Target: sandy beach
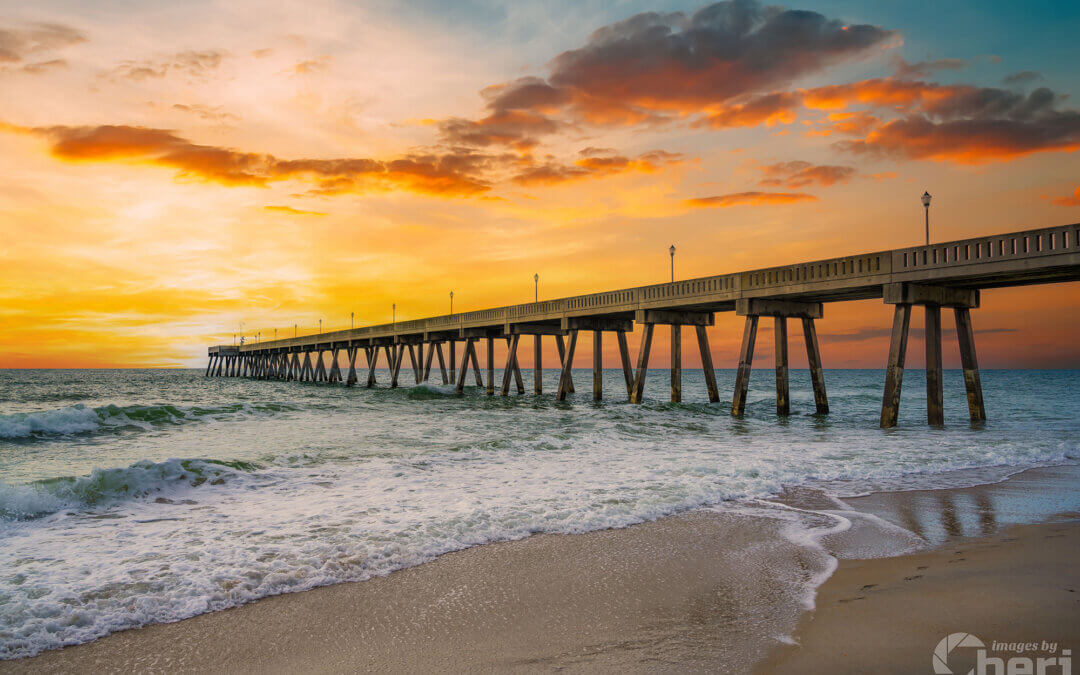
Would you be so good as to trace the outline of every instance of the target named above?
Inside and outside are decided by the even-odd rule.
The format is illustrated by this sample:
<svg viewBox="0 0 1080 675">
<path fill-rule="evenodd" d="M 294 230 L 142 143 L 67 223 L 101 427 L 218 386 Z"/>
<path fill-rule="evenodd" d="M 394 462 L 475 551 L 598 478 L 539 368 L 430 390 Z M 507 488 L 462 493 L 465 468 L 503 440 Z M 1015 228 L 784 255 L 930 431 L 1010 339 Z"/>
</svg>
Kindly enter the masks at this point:
<svg viewBox="0 0 1080 675">
<path fill-rule="evenodd" d="M 2 672 L 448 672 L 452 671 L 791 672 L 908 672 L 928 670 L 934 645 L 949 632 L 969 632 L 990 641 L 1049 640 L 1066 647 L 1080 643 L 1080 567 L 1080 522 L 1073 511 L 1054 512 L 1058 499 L 1046 493 L 1075 486 L 1076 466 L 1029 471 L 998 484 L 973 488 L 875 494 L 849 502 L 887 520 L 900 513 L 918 523 L 944 522 L 952 528 L 936 546 L 912 554 L 874 559 L 841 559 L 835 572 L 818 590 L 815 611 L 806 612 L 805 598 L 789 593 L 791 568 L 809 577 L 829 572 L 832 559 L 823 551 L 775 536 L 783 522 L 703 510 L 626 528 L 575 535 L 539 535 L 513 542 L 474 547 L 377 579 L 268 598 L 238 608 L 110 635 L 94 642 L 0 664 Z M 822 543 L 840 558 L 874 549 L 866 542 L 883 537 L 863 524 Z M 1026 517 L 1047 521 L 1035 524 L 1011 524 Z"/>
</svg>

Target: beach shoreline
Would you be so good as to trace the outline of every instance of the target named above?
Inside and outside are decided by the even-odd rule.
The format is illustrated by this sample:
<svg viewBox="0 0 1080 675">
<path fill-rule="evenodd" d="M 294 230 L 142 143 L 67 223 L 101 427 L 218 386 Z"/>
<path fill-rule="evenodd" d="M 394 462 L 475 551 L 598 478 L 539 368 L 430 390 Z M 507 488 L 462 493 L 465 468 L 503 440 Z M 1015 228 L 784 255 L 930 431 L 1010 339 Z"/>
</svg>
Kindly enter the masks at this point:
<svg viewBox="0 0 1080 675">
<path fill-rule="evenodd" d="M 792 540 L 782 510 L 761 518 L 721 510 L 701 510 L 616 529 L 581 534 L 539 534 L 513 541 L 473 547 L 364 582 L 343 583 L 284 595 L 174 622 L 118 632 L 92 642 L 0 664 L 0 672 L 550 671 L 797 672 L 852 663 L 884 671 L 927 667 L 934 644 L 924 645 L 947 624 L 918 628 L 919 610 L 971 592 L 982 594 L 983 601 L 953 601 L 947 625 L 991 638 L 1020 639 L 993 621 L 995 602 L 1005 602 L 1044 638 L 1077 643 L 1075 595 L 1046 581 L 1076 589 L 1080 582 L 1070 569 L 1080 538 L 1077 514 L 1044 497 L 1062 485 L 1076 486 L 1077 466 L 1027 470 L 996 484 L 942 490 L 876 493 L 839 502 L 819 496 L 789 508 L 819 509 L 822 521 L 812 526 L 813 542 Z M 897 641 L 897 650 L 859 651 L 856 655 L 832 636 L 866 627 L 859 644 L 872 646 L 875 624 L 864 615 L 897 613 L 898 602 L 909 619 L 912 639 Z M 932 547 L 899 556 L 889 555 L 890 548 L 907 546 L 898 533 L 914 528 Z M 1002 579 L 1017 581 L 1013 595 L 999 587 Z M 841 529 L 834 524 L 843 519 L 853 524 Z"/>
</svg>

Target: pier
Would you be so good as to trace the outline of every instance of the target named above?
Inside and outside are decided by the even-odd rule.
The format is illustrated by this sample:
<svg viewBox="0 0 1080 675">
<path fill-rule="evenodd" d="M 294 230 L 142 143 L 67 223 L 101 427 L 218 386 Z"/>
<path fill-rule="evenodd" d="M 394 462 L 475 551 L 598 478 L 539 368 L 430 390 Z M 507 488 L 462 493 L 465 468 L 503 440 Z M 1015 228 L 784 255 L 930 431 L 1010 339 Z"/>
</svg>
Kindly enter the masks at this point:
<svg viewBox="0 0 1080 675">
<path fill-rule="evenodd" d="M 682 399 L 681 330 L 685 326 L 695 331 L 710 403 L 720 402 L 706 328 L 714 324 L 716 312 L 734 312 L 745 319 L 731 410 L 736 416 L 744 414 L 759 321 L 764 317 L 774 322 L 777 413 L 789 414 L 787 320 L 801 321 L 817 413 L 828 414 L 829 406 L 816 328 L 829 302 L 877 299 L 895 307 L 880 418 L 881 428 L 896 426 L 913 307 L 921 307 L 926 319 L 927 424 L 938 426 L 944 424 L 941 346 L 941 309 L 954 312 L 971 421 L 986 420 L 971 313 L 980 306 L 980 290 L 1080 280 L 1080 223 L 705 277 L 236 346 L 210 346 L 206 375 L 325 382 L 374 386 L 380 358 L 390 371 L 390 387 L 398 386 L 406 356 L 415 383 L 428 381 L 435 361 L 442 381 L 462 392 L 471 370 L 476 385 L 495 395 L 495 340 L 505 341 L 508 350 L 498 393 L 526 393 L 517 357 L 521 337 L 532 337 L 534 353 L 533 394 L 541 395 L 542 339 L 550 336 L 558 348 L 561 371 L 555 396 L 562 401 L 575 391 L 572 371 L 579 332 L 591 333 L 593 342 L 593 400 L 603 399 L 601 352 L 605 332 L 616 338 L 629 402 L 642 403 L 655 326 L 668 326 L 671 332 L 671 402 Z M 633 363 L 627 336 L 638 323 L 644 328 Z M 479 352 L 482 342 L 485 359 L 481 370 Z"/>
</svg>

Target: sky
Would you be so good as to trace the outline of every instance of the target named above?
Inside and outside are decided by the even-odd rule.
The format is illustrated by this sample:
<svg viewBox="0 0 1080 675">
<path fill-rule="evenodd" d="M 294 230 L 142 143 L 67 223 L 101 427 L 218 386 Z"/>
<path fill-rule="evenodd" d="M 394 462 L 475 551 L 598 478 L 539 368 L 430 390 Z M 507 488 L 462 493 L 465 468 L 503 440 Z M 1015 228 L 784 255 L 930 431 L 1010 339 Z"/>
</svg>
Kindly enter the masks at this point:
<svg viewBox="0 0 1080 675">
<path fill-rule="evenodd" d="M 922 192 L 932 192 L 931 237 L 936 241 L 1080 222 L 1080 5 L 1074 2 L 863 2 L 812 0 L 783 6 L 738 0 L 707 5 L 684 2 L 377 2 L 202 0 L 187 2 L 0 2 L 0 367 L 197 367 L 205 364 L 207 345 L 325 330 L 419 318 L 456 311 L 532 301 L 536 273 L 542 299 L 667 281 L 669 245 L 676 245 L 676 277 L 689 278 L 919 244 L 923 237 Z M 1080 283 L 985 291 L 973 317 L 982 367 L 1080 367 Z M 883 367 L 892 310 L 878 301 L 829 304 L 818 328 L 825 367 Z M 736 365 L 740 320 L 721 313 L 710 335 L 718 368 Z M 657 333 L 653 363 L 666 363 L 667 331 Z M 797 326 L 792 326 L 792 365 L 805 364 Z M 763 323 L 758 362 L 770 363 L 768 326 Z M 909 345 L 909 366 L 922 364 L 918 329 Z M 955 342 L 946 340 L 945 366 L 959 364 Z M 698 362 L 689 334 L 683 359 Z M 613 343 L 604 362 L 618 364 Z"/>
</svg>

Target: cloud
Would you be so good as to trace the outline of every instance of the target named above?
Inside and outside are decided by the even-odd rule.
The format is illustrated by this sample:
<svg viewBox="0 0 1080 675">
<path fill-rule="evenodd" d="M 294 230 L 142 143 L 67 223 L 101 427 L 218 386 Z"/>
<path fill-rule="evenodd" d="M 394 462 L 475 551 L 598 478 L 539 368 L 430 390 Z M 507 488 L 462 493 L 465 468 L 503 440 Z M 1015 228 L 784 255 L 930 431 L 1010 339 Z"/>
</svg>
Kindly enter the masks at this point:
<svg viewBox="0 0 1080 675">
<path fill-rule="evenodd" d="M 584 179 L 632 172 L 651 173 L 659 170 L 664 167 L 682 163 L 683 155 L 659 150 L 646 153 L 634 158 L 618 155 L 604 149 L 589 147 L 581 151 L 579 159 L 571 164 L 563 164 L 552 162 L 530 167 L 512 177 L 512 181 L 520 185 L 530 186 L 539 185 L 549 185 Z"/>
<path fill-rule="evenodd" d="M 831 165 L 814 165 L 805 161 L 790 161 L 759 167 L 765 174 L 765 178 L 759 182 L 763 185 L 793 188 L 800 188 L 813 185 L 828 187 L 840 183 L 846 183 L 856 175 L 855 167 Z"/>
<path fill-rule="evenodd" d="M 476 121 L 453 118 L 442 123 L 443 134 L 449 141 L 477 146 L 499 143 L 519 148 L 533 147 L 541 137 L 575 125 L 622 126 L 662 123 L 686 115 L 704 116 L 698 123 L 716 128 L 791 122 L 798 96 L 768 91 L 891 42 L 896 33 L 866 24 L 848 25 L 817 13 L 762 6 L 755 0 L 727 0 L 704 7 L 693 14 L 646 12 L 595 30 L 582 47 L 563 52 L 550 61 L 548 78 L 526 77 L 482 89 L 489 115 Z"/>
<path fill-rule="evenodd" d="M 34 55 L 86 42 L 87 38 L 81 31 L 65 25 L 52 23 L 36 23 L 20 29 L 0 29 L 0 63 L 22 63 Z"/>
<path fill-rule="evenodd" d="M 190 79 L 203 79 L 220 66 L 227 53 L 222 50 L 206 50 L 200 51 L 187 50 L 157 58 L 138 61 L 125 61 L 110 72 L 108 76 L 117 79 L 124 79 L 136 81 L 148 79 L 159 79 L 171 75 L 185 76 Z"/>
<path fill-rule="evenodd" d="M 816 201 L 817 197 L 811 194 L 801 193 L 747 191 L 743 192 L 689 199 L 684 202 L 687 206 L 704 208 L 713 207 L 728 207 L 742 205 L 764 205 L 789 204 L 804 201 Z"/>
<path fill-rule="evenodd" d="M 262 208 L 268 211 L 300 216 L 314 216 L 321 217 L 329 214 L 326 212 L 298 209 L 285 205 L 267 205 Z"/>
<path fill-rule="evenodd" d="M 1072 196 L 1057 197 L 1052 199 L 1051 203 L 1058 206 L 1073 207 L 1080 206 L 1080 185 L 1074 191 Z"/>
<path fill-rule="evenodd" d="M 1026 70 L 1028 71 L 1020 71 L 1008 75 L 1002 80 L 1003 84 L 1012 85 L 1026 84 L 1032 82 L 1042 79 L 1042 74 L 1036 71 Z"/>
<path fill-rule="evenodd" d="M 1080 111 L 1059 108 L 1062 98 L 1047 88 L 1040 88 L 1026 94 L 1003 89 L 965 85 L 947 86 L 924 82 L 885 78 L 817 88 L 803 92 L 803 103 L 811 108 L 830 110 L 861 104 L 893 109 L 901 114 L 899 118 L 873 123 L 868 128 L 851 130 L 864 138 L 836 143 L 839 149 L 861 154 L 973 164 L 995 161 L 1007 161 L 1038 152 L 1072 151 L 1080 148 Z"/>
<path fill-rule="evenodd" d="M 199 104 L 174 104 L 170 107 L 175 110 L 191 114 L 205 121 L 223 125 L 232 124 L 240 120 L 237 116 L 226 111 L 220 106 L 210 106 Z"/>
<path fill-rule="evenodd" d="M 465 196 L 479 194 L 490 190 L 490 185 L 476 174 L 493 159 L 468 152 L 421 155 L 415 154 L 391 160 L 364 158 L 282 160 L 272 155 L 241 151 L 228 148 L 196 144 L 168 130 L 125 125 L 63 126 L 24 128 L 3 125 L 4 130 L 35 134 L 51 141 L 50 151 L 57 158 L 70 161 L 125 162 L 165 167 L 176 170 L 178 177 L 227 185 L 264 187 L 274 182 L 297 180 L 311 183 L 315 194 L 364 193 L 404 189 L 420 193 L 449 196 Z"/>
<path fill-rule="evenodd" d="M 959 70 L 965 68 L 968 64 L 966 60 L 955 58 L 949 58 L 911 63 L 898 56 L 894 61 L 894 72 L 897 77 L 906 79 L 913 78 L 924 78 L 939 70 Z"/>
</svg>

